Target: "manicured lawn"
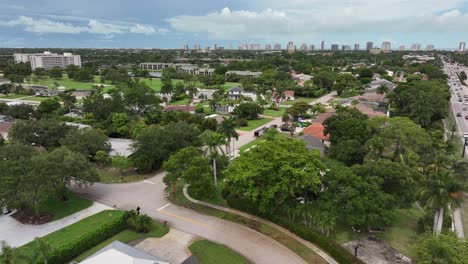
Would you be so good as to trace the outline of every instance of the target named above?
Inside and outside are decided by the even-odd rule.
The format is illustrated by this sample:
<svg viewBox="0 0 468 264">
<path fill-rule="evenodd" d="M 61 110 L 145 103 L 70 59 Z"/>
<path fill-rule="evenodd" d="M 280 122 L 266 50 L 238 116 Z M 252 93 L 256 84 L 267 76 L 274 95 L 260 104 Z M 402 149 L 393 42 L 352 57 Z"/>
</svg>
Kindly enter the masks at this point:
<svg viewBox="0 0 468 264">
<path fill-rule="evenodd" d="M 258 118 L 260 119 L 253 120 L 249 120 L 248 122 L 248 126 L 244 127 L 240 127 L 239 130 L 246 131 L 251 131 L 259 127 L 268 123 L 274 119 L 266 118 Z"/>
<path fill-rule="evenodd" d="M 184 98 L 184 99 L 177 101 L 172 101 L 168 104 L 173 105 L 188 105 L 189 103 L 189 98 Z"/>
<path fill-rule="evenodd" d="M 284 108 L 279 108 L 279 110 L 267 109 L 264 110 L 263 115 L 267 116 L 276 117 L 282 117 L 286 109 Z"/>
<path fill-rule="evenodd" d="M 0 94 L 0 98 L 5 99 L 15 99 L 25 97 L 29 95 L 12 94 L 10 94 L 4 95 L 6 94 Z"/>
<path fill-rule="evenodd" d="M 32 97 L 28 97 L 21 100 L 32 101 L 46 101 L 44 100 L 55 98 L 53 97 L 44 97 L 38 96 L 34 96 Z"/>
<path fill-rule="evenodd" d="M 77 263 L 82 261 L 88 257 L 106 246 L 115 241 L 119 241 L 124 243 L 128 243 L 135 240 L 147 238 L 152 237 L 161 237 L 165 235 L 170 229 L 162 225 L 154 222 L 152 230 L 148 233 L 138 233 L 134 231 L 128 229 L 121 232 L 111 237 L 92 248 L 86 251 L 79 256 L 74 259 Z"/>
<path fill-rule="evenodd" d="M 145 174 L 134 174 L 130 175 L 122 176 L 121 175 L 117 169 L 105 168 L 99 168 L 97 169 L 100 182 L 105 183 L 126 183 L 130 182 L 141 181 L 147 178 L 152 176 L 153 175 Z"/>
<path fill-rule="evenodd" d="M 316 98 L 299 97 L 296 97 L 294 101 L 288 101 L 282 102 L 279 104 L 284 105 L 293 105 L 295 103 L 300 102 L 304 102 L 309 103 L 315 100 Z"/>
<path fill-rule="evenodd" d="M 120 217 L 125 212 L 116 210 L 106 210 L 86 218 L 78 222 L 61 229 L 43 237 L 44 240 L 53 248 L 57 248 L 71 241 L 76 239 L 88 231 L 93 231 L 100 228 L 103 224 L 112 219 Z M 34 254 L 36 246 L 34 241 L 29 243 L 18 248 L 16 254 L 19 257 L 25 260 L 30 259 Z M 21 263 L 29 263 L 28 261 L 20 262 Z"/>
<path fill-rule="evenodd" d="M 71 192 L 69 192 L 67 196 L 69 199 L 65 202 L 60 200 L 54 195 L 45 201 L 40 207 L 40 212 L 47 212 L 52 214 L 54 221 L 65 217 L 89 207 L 94 203 L 90 200 L 86 199 Z"/>
<path fill-rule="evenodd" d="M 219 263 L 228 264 L 236 264 L 251 263 L 241 256 L 241 255 L 222 245 L 211 242 L 207 240 L 200 240 L 195 242 L 189 246 L 189 250 L 195 255 L 200 262 L 204 264 L 215 264 Z"/>
<path fill-rule="evenodd" d="M 53 79 L 49 77 L 43 81 L 40 81 L 36 83 L 31 82 L 31 84 L 41 85 L 45 85 L 49 87 L 49 88 L 53 88 L 54 87 L 54 83 L 57 82 L 60 86 L 64 86 L 68 89 L 87 90 L 91 90 L 93 85 L 101 85 L 100 80 L 100 76 L 95 76 L 94 78 L 94 82 L 80 82 L 67 78 L 69 77 L 65 74 L 64 74 L 62 79 Z M 110 86 L 108 85 L 110 84 L 102 84 L 105 86 Z M 113 86 L 114 85 L 110 85 L 112 88 Z"/>
<path fill-rule="evenodd" d="M 262 141 L 264 140 L 260 138 L 256 138 L 256 139 L 240 147 L 240 149 L 239 149 L 241 153 L 255 146 Z"/>
<path fill-rule="evenodd" d="M 157 78 L 152 79 L 146 78 L 140 78 L 140 80 L 144 82 L 149 86 L 155 91 L 158 92 L 161 90 L 162 84 L 161 79 L 155 79 Z M 227 90 L 230 88 L 240 85 L 239 83 L 233 82 L 226 82 L 223 86 L 224 89 Z M 173 83 L 174 87 L 177 83 L 181 82 L 185 82 L 183 80 L 175 79 L 173 79 Z M 199 87 L 203 88 L 204 86 L 201 82 L 197 82 L 195 85 L 198 87 Z"/>
</svg>

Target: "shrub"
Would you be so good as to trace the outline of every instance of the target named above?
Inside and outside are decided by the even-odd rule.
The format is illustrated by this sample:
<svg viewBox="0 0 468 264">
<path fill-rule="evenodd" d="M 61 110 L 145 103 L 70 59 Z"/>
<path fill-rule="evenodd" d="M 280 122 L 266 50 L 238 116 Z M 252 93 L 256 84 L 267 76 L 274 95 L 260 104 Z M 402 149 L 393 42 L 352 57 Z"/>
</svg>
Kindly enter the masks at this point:
<svg viewBox="0 0 468 264">
<path fill-rule="evenodd" d="M 72 241 L 57 248 L 50 253 L 48 264 L 59 264 L 68 263 L 70 260 L 107 239 L 120 232 L 127 228 L 127 223 L 126 218 L 124 213 L 120 217 L 112 219 L 104 224 L 100 227 L 90 232 L 86 233 Z"/>
<path fill-rule="evenodd" d="M 248 122 L 247 119 L 242 118 L 238 118 L 240 119 L 237 119 L 237 122 L 239 126 L 244 127 L 248 126 Z"/>
<path fill-rule="evenodd" d="M 127 223 L 128 223 L 128 227 L 132 230 L 139 233 L 147 233 L 151 231 L 152 223 L 152 219 L 147 215 L 139 215 L 134 212 L 133 210 L 126 213 Z"/>
</svg>

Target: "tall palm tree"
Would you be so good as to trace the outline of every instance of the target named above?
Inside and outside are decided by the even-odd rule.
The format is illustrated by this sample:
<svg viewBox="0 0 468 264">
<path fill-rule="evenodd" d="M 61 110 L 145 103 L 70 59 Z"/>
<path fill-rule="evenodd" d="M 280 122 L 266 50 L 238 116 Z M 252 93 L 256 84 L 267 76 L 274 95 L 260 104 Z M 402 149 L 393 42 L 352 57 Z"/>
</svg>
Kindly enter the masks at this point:
<svg viewBox="0 0 468 264">
<path fill-rule="evenodd" d="M 52 249 L 48 243 L 44 240 L 40 238 L 35 238 L 36 246 L 35 252 L 34 255 L 34 260 L 38 260 L 40 258 L 42 261 L 42 263 L 47 264 L 48 262 L 49 257 L 52 250 Z"/>
<path fill-rule="evenodd" d="M 234 157 L 234 146 L 235 140 L 239 139 L 239 135 L 236 130 L 237 124 L 237 122 L 234 117 L 229 117 L 228 119 L 224 118 L 223 117 L 223 122 L 219 125 L 218 132 L 222 134 L 226 137 L 227 141 L 226 148 L 226 152 L 231 154 L 229 155 L 233 157 Z M 232 152 L 231 149 L 230 144 L 232 141 Z"/>
<path fill-rule="evenodd" d="M 204 154 L 204 155 L 208 157 L 212 160 L 213 165 L 214 181 L 216 187 L 217 185 L 217 159 L 219 159 L 220 155 L 224 157 L 224 152 L 221 146 L 225 144 L 226 142 L 226 138 L 222 134 L 215 132 L 213 132 L 208 130 L 202 134 L 202 138 L 205 145 Z"/>
<path fill-rule="evenodd" d="M 387 93 L 388 93 L 389 89 L 386 85 L 383 84 L 381 85 L 377 88 L 377 93 L 381 95 L 381 100 L 383 100 L 383 95 Z"/>
</svg>

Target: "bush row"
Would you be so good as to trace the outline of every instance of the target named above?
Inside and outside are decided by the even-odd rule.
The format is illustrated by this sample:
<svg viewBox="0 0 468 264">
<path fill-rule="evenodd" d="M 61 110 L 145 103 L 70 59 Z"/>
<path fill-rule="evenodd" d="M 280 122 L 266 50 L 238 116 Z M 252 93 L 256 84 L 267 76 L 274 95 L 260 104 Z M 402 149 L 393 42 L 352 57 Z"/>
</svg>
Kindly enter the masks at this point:
<svg viewBox="0 0 468 264">
<path fill-rule="evenodd" d="M 305 227 L 301 225 L 288 220 L 287 218 L 274 215 L 265 215 L 263 214 L 259 215 L 255 207 L 248 201 L 228 196 L 226 199 L 229 206 L 237 209 L 269 220 L 287 229 L 302 238 L 317 245 L 326 252 L 339 263 L 348 264 L 362 264 L 364 263 L 352 254 L 340 245 L 316 231 Z"/>
<path fill-rule="evenodd" d="M 98 228 L 86 233 L 72 241 L 59 247 L 55 249 L 51 252 L 49 257 L 48 264 L 60 264 L 67 263 L 75 257 L 90 249 L 98 244 L 120 232 L 127 228 L 127 221 L 126 216 L 127 215 L 123 214 L 117 218 L 112 219 L 107 222 Z"/>
</svg>

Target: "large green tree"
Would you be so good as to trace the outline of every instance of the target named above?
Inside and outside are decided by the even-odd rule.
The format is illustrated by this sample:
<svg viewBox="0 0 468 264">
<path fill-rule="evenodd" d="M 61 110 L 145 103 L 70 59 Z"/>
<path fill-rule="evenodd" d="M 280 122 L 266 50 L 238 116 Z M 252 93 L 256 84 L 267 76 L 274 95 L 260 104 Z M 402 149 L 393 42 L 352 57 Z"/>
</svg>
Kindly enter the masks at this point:
<svg viewBox="0 0 468 264">
<path fill-rule="evenodd" d="M 61 145 L 66 147 L 71 150 L 82 154 L 89 159 L 93 160 L 95 156 L 98 151 L 103 151 L 107 154 L 110 150 L 110 145 L 108 141 L 108 137 L 100 130 L 91 128 L 87 129 L 76 129 L 70 130 L 60 142 Z"/>
</svg>

